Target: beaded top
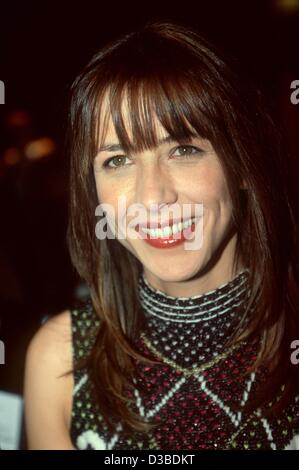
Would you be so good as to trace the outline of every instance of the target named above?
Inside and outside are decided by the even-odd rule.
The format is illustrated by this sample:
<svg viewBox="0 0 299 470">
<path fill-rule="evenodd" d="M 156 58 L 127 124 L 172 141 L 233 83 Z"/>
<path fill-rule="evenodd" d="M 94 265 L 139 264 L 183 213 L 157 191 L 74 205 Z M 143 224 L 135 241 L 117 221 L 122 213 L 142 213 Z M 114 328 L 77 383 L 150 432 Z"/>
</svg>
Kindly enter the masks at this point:
<svg viewBox="0 0 299 470">
<path fill-rule="evenodd" d="M 208 362 L 212 357 L 216 357 L 223 351 L 225 343 L 231 338 L 240 322 L 245 320 L 244 315 L 246 304 L 245 300 L 249 294 L 247 282 L 249 273 L 245 270 L 229 282 L 205 294 L 186 298 L 169 296 L 149 284 L 143 275 L 139 278 L 139 298 L 145 314 L 147 327 L 146 332 L 147 336 L 151 338 L 151 343 L 162 352 L 164 356 L 168 357 L 180 365 L 186 367 L 197 367 L 204 362 Z"/>
<path fill-rule="evenodd" d="M 87 370 L 76 371 L 74 375 L 73 408 L 70 434 L 74 445 L 77 449 L 157 449 L 161 450 L 196 449 L 283 449 L 289 447 L 295 448 L 299 431 L 299 397 L 294 397 L 293 403 L 278 417 L 267 419 L 259 408 L 249 415 L 245 409 L 245 405 L 258 388 L 260 378 L 258 373 L 244 374 L 254 361 L 258 351 L 259 341 L 243 342 L 231 348 L 226 345 L 242 321 L 247 322 L 253 310 L 246 312 L 246 302 L 249 296 L 248 271 L 244 270 L 228 282 L 204 294 L 190 297 L 172 297 L 152 287 L 142 274 L 139 279 L 138 292 L 146 325 L 136 346 L 147 356 L 161 361 L 153 365 L 137 361 L 138 374 L 135 382 L 136 388 L 126 391 L 133 404 L 132 409 L 146 421 L 157 424 L 150 432 L 124 431 L 120 421 L 114 433 L 109 430 L 92 398 L 92 385 Z M 86 303 L 71 310 L 73 339 L 73 355 L 74 361 L 88 354 L 91 349 L 99 323 L 91 302 Z"/>
</svg>

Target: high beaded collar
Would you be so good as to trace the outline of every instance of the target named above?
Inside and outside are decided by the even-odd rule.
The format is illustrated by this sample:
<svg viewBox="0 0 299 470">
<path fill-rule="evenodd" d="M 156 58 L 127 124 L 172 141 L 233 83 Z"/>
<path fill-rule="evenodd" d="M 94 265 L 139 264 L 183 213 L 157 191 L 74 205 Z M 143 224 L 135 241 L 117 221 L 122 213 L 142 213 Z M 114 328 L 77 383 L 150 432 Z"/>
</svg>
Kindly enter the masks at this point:
<svg viewBox="0 0 299 470">
<path fill-rule="evenodd" d="M 248 270 L 246 269 L 242 271 L 230 281 L 221 285 L 217 288 L 202 294 L 189 297 L 176 297 L 170 296 L 150 285 L 142 273 L 140 277 L 139 282 L 139 295 L 142 306 L 145 312 L 149 315 L 170 322 L 181 322 L 190 323 L 204 321 L 223 315 L 234 305 L 239 305 L 243 300 L 243 294 L 247 292 Z"/>
<path fill-rule="evenodd" d="M 244 269 L 230 281 L 206 293 L 189 297 L 176 297 L 170 296 L 150 285 L 142 273 L 139 279 L 139 297 L 145 318 L 145 332 L 154 347 L 170 359 L 183 366 L 194 365 L 199 365 L 204 361 L 209 360 L 224 351 L 225 344 L 235 332 L 239 324 L 244 318 L 245 307 L 249 296 L 248 278 L 249 274 L 248 269 Z"/>
</svg>

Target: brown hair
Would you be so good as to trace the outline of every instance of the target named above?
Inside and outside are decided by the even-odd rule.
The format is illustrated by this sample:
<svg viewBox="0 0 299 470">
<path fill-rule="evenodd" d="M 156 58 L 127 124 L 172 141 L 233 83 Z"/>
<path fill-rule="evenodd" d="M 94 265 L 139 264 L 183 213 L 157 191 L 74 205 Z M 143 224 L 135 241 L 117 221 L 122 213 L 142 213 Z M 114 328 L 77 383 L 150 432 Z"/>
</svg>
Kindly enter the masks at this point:
<svg viewBox="0 0 299 470">
<path fill-rule="evenodd" d="M 71 87 L 68 141 L 70 150 L 70 193 L 68 241 L 72 261 L 79 274 L 88 283 L 94 308 L 101 322 L 94 345 L 86 363 L 94 384 L 100 411 L 109 424 L 118 418 L 129 428 L 146 429 L 146 425 L 131 411 L 123 389 L 133 385 L 135 359 L 143 359 L 133 344 L 140 331 L 141 311 L 137 293 L 137 283 L 142 267 L 140 262 L 115 239 L 98 240 L 95 235 L 95 208 L 98 204 L 93 167 L 98 141 L 99 122 L 103 123 L 105 110 L 104 98 L 108 96 L 108 110 L 111 116 L 120 142 L 125 151 L 138 151 L 156 146 L 157 141 L 152 116 L 156 115 L 167 132 L 178 141 L 196 134 L 210 141 L 222 163 L 233 203 L 233 219 L 238 235 L 236 261 L 240 256 L 250 272 L 249 282 L 251 294 L 248 303 L 248 309 L 255 304 L 255 314 L 246 329 L 241 325 L 234 339 L 262 337 L 262 346 L 254 367 L 266 366 L 270 371 L 267 386 L 258 398 L 257 406 L 272 398 L 282 383 L 286 383 L 283 396 L 287 401 L 297 385 L 295 371 L 290 361 L 290 342 L 299 335 L 298 266 L 296 262 L 297 226 L 287 185 L 287 162 L 280 136 L 266 108 L 261 95 L 223 59 L 207 41 L 188 27 L 167 22 L 151 22 L 140 30 L 129 34 L 107 45 L 96 53 Z M 125 92 L 127 99 L 132 140 L 127 134 L 121 108 Z M 240 183 L 246 180 L 246 189 L 240 189 Z"/>
</svg>

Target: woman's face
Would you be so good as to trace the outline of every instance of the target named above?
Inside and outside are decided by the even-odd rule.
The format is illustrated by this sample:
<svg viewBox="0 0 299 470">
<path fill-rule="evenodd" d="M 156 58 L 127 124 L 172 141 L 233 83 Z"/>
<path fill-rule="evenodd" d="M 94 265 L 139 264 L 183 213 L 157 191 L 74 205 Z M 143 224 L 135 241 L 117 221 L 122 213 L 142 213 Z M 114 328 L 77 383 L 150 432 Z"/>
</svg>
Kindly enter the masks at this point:
<svg viewBox="0 0 299 470">
<path fill-rule="evenodd" d="M 155 148 L 134 154 L 125 154 L 119 146 L 119 142 L 111 119 L 104 140 L 94 162 L 94 171 L 99 202 L 108 204 L 114 209 L 116 216 L 116 227 L 119 222 L 118 215 L 120 198 L 124 198 L 127 212 L 131 204 L 137 204 L 143 207 L 148 221 L 152 220 L 149 216 L 154 214 L 154 220 L 159 222 L 162 218 L 159 210 L 152 211 L 152 207 L 162 206 L 170 208 L 174 206 L 182 208 L 187 206 L 191 207 L 191 215 L 195 214 L 194 208 L 201 206 L 203 210 L 203 217 L 198 219 L 196 227 L 202 229 L 202 245 L 196 249 L 186 250 L 184 242 L 163 248 L 153 246 L 143 239 L 129 236 L 118 240 L 137 257 L 143 266 L 146 277 L 156 288 L 165 288 L 168 282 L 179 288 L 181 281 L 192 281 L 184 284 L 191 296 L 196 284 L 196 280 L 207 273 L 219 282 L 224 282 L 230 274 L 237 235 L 231 229 L 232 205 L 225 177 L 219 159 L 210 142 L 199 137 L 187 142 L 164 141 L 169 136 L 156 118 L 155 123 L 158 137 L 162 142 Z M 121 215 L 120 219 L 126 226 L 134 217 Z M 210 285 L 206 278 L 205 288 Z M 194 293 L 198 293 L 198 283 Z"/>
</svg>

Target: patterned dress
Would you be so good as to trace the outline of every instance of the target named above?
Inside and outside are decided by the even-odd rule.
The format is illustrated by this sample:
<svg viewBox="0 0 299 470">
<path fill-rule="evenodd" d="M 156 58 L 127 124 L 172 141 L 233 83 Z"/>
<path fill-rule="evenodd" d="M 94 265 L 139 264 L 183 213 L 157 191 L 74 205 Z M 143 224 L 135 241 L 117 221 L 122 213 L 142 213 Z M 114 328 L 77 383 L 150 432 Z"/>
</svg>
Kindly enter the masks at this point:
<svg viewBox="0 0 299 470">
<path fill-rule="evenodd" d="M 267 417 L 262 409 L 257 409 L 250 414 L 244 410 L 245 403 L 256 393 L 263 376 L 258 373 L 243 374 L 253 362 L 257 353 L 259 344 L 258 340 L 249 344 L 245 342 L 233 348 L 227 348 L 225 344 L 241 321 L 245 321 L 249 314 L 244 318 L 246 300 L 249 295 L 248 284 L 248 273 L 245 269 L 232 280 L 205 294 L 186 298 L 169 296 L 149 285 L 142 274 L 139 281 L 139 297 L 145 317 L 145 326 L 137 346 L 147 357 L 159 359 L 159 364 L 148 364 L 137 362 L 138 380 L 143 383 L 142 393 L 139 386 L 127 393 L 133 402 L 132 408 L 145 420 L 157 424 L 152 430 L 146 433 L 138 431 L 125 432 L 120 421 L 114 432 L 109 431 L 105 422 L 92 398 L 92 384 L 87 370 L 76 371 L 74 377 L 73 403 L 70 434 L 75 449 L 116 450 L 156 449 L 161 450 L 242 449 L 246 450 L 269 449 L 299 449 L 299 396 L 294 396 L 292 401 L 279 416 Z M 99 323 L 91 301 L 71 309 L 73 358 L 74 362 L 88 354 L 92 346 Z M 274 404 L 269 403 L 266 408 Z"/>
</svg>

